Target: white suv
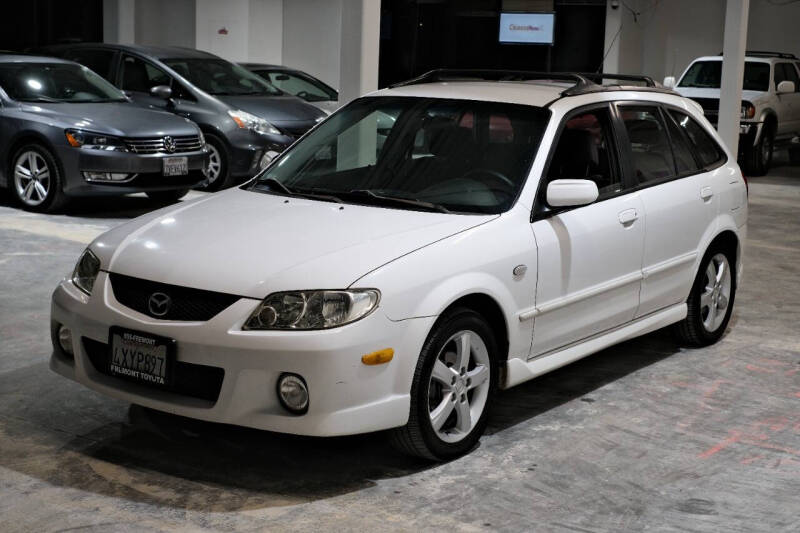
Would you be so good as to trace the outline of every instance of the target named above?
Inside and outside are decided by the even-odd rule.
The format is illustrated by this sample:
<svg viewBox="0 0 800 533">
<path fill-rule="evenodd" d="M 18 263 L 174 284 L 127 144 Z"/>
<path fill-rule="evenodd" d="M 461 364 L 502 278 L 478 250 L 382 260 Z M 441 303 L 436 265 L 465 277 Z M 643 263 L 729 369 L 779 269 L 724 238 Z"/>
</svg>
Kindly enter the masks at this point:
<svg viewBox="0 0 800 533">
<path fill-rule="evenodd" d="M 695 104 L 673 93 L 653 87 L 601 86 L 581 75 L 435 71 L 420 78 L 355 100 L 312 130 L 249 184 L 141 216 L 100 236 L 84 252 L 71 276 L 61 282 L 52 296 L 53 370 L 104 394 L 155 409 L 201 419 L 305 435 L 327 436 L 389 430 L 401 449 L 435 460 L 469 451 L 481 435 L 494 394 L 624 340 L 673 324 L 685 343 L 704 346 L 721 338 L 730 318 L 739 277 L 747 214 L 746 184 L 735 161 Z"/>
<path fill-rule="evenodd" d="M 748 51 L 746 55 L 741 108 L 739 155 L 747 173 L 754 176 L 764 175 L 770 168 L 775 143 L 788 143 L 800 135 L 800 62 L 794 55 L 781 53 Z M 676 84 L 673 77 L 666 77 L 663 84 L 668 87 L 674 86 L 677 92 L 698 102 L 703 108 L 708 119 L 716 127 L 719 109 L 722 62 L 722 56 L 700 57 L 693 61 Z M 789 145 L 792 160 L 800 160 L 800 147 Z"/>
</svg>

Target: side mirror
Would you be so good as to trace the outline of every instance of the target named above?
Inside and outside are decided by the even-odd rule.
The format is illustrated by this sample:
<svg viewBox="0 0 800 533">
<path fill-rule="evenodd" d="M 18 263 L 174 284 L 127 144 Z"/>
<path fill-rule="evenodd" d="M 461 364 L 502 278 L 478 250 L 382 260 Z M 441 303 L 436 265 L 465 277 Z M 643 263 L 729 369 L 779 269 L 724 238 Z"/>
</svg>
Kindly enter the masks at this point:
<svg viewBox="0 0 800 533">
<path fill-rule="evenodd" d="M 676 85 L 676 78 L 673 76 L 668 76 L 663 79 L 663 86 L 666 88 L 671 89 L 675 87 Z"/>
<path fill-rule="evenodd" d="M 779 94 L 794 93 L 796 89 L 794 81 L 785 80 L 778 83 L 776 89 L 776 93 Z"/>
<path fill-rule="evenodd" d="M 170 99 L 172 96 L 172 91 L 170 87 L 165 85 L 159 85 L 153 86 L 150 90 L 150 94 L 154 97 L 166 100 Z"/>
<path fill-rule="evenodd" d="M 594 181 L 582 179 L 558 179 L 550 182 L 547 187 L 546 201 L 552 207 L 573 207 L 587 205 L 592 203 L 597 200 L 599 193 L 596 183 Z"/>
</svg>

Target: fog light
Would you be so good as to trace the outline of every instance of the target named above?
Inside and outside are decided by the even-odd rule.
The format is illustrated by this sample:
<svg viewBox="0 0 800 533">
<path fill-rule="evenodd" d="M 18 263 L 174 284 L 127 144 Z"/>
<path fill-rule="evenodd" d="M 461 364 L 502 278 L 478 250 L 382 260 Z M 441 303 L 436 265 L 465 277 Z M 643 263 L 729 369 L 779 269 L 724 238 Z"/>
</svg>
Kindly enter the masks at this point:
<svg viewBox="0 0 800 533">
<path fill-rule="evenodd" d="M 125 173 L 117 173 L 97 172 L 87 171 L 82 173 L 84 177 L 87 181 L 95 181 L 118 182 L 124 181 L 128 180 L 131 174 Z"/>
<path fill-rule="evenodd" d="M 300 376 L 293 374 L 282 374 L 278 381 L 277 390 L 280 401 L 284 408 L 295 414 L 303 414 L 308 410 L 309 400 L 309 396 L 307 387 L 304 381 Z"/>
<path fill-rule="evenodd" d="M 267 167 L 274 157 L 278 155 L 278 152 L 270 150 L 265 153 L 261 159 L 259 164 L 259 168 L 263 170 L 263 169 Z"/>
<path fill-rule="evenodd" d="M 72 341 L 72 335 L 71 331 L 67 326 L 61 325 L 58 330 L 58 340 L 59 344 L 63 351 L 69 355 L 74 356 Z"/>
</svg>

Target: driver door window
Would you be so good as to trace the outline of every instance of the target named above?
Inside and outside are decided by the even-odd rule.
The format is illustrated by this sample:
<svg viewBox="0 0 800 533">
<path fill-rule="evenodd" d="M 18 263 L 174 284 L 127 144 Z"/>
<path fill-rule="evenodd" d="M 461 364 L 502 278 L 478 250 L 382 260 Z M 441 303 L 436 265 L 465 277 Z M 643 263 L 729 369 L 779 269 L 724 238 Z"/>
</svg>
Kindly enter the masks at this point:
<svg viewBox="0 0 800 533">
<path fill-rule="evenodd" d="M 568 119 L 559 137 L 557 146 L 550 164 L 548 175 L 550 181 L 557 179 L 586 179 L 596 182 L 600 194 L 599 199 L 603 199 L 622 190 L 621 176 L 617 169 L 614 147 L 610 114 L 607 108 L 604 107 L 583 112 Z"/>
<path fill-rule="evenodd" d="M 152 87 L 159 85 L 171 86 L 171 77 L 162 70 L 143 60 L 132 56 L 125 56 L 121 65 L 121 90 L 149 94 Z"/>
</svg>

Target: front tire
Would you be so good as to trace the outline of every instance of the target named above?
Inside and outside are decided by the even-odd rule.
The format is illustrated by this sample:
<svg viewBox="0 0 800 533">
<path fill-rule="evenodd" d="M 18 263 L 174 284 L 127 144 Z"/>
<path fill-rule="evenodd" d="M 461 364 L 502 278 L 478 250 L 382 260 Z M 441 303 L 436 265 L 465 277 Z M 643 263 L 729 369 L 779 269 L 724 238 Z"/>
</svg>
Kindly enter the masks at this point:
<svg viewBox="0 0 800 533">
<path fill-rule="evenodd" d="M 24 209 L 37 212 L 52 212 L 58 210 L 66 204 L 66 198 L 63 192 L 63 181 L 55 156 L 44 146 L 34 143 L 22 147 L 11 157 L 10 172 L 10 188 L 13 197 Z"/>
<path fill-rule="evenodd" d="M 497 385 L 497 342 L 491 329 L 481 315 L 469 309 L 457 308 L 442 316 L 427 339 L 421 351 L 412 383 L 409 420 L 406 426 L 392 430 L 391 439 L 394 446 L 402 452 L 432 460 L 447 460 L 464 454 L 476 445 L 485 428 L 488 414 Z"/>
<path fill-rule="evenodd" d="M 679 339 L 685 344 L 698 347 L 710 345 L 718 341 L 723 335 L 731 318 L 736 291 L 736 282 L 735 259 L 730 252 L 715 248 L 706 253 L 687 301 L 687 318 L 675 325 L 675 331 Z"/>
<path fill-rule="evenodd" d="M 230 157 L 227 147 L 223 141 L 214 135 L 208 134 L 205 137 L 207 146 L 209 151 L 209 161 L 207 171 L 208 181 L 203 185 L 196 188 L 205 191 L 217 191 L 225 188 L 229 186 L 231 181 L 229 166 Z"/>
</svg>

